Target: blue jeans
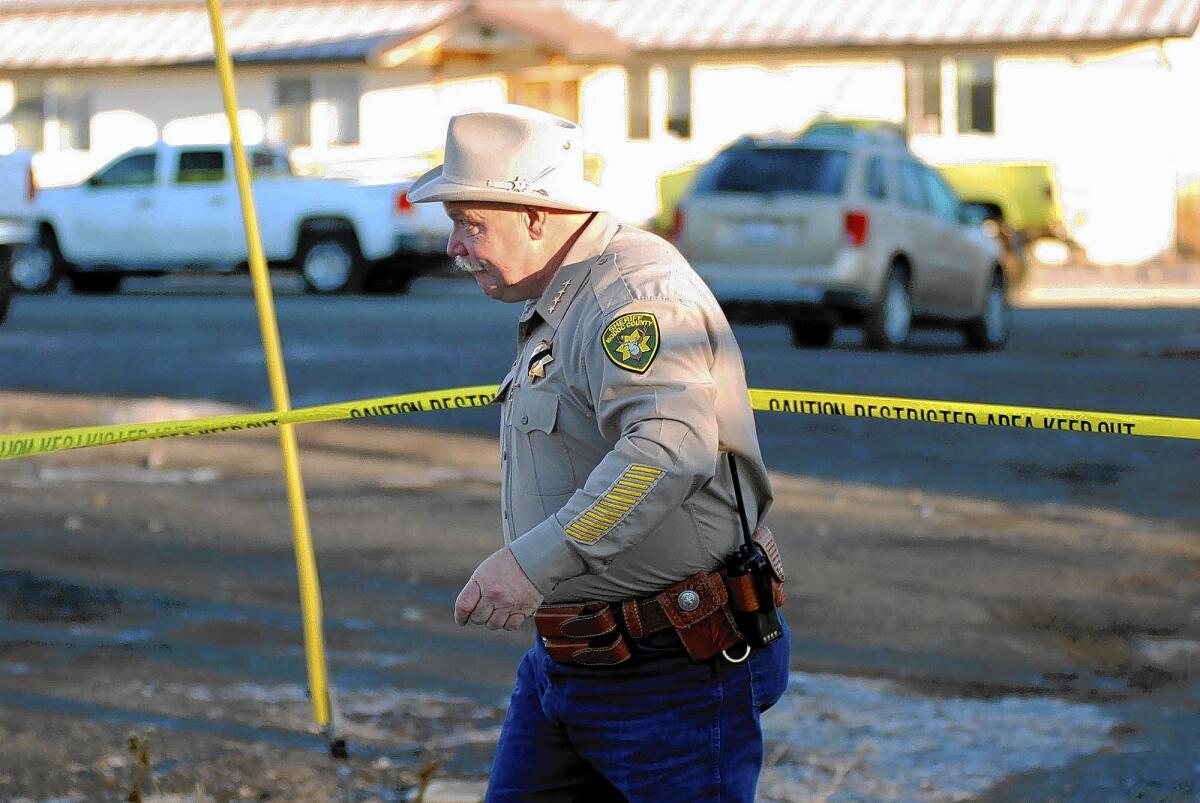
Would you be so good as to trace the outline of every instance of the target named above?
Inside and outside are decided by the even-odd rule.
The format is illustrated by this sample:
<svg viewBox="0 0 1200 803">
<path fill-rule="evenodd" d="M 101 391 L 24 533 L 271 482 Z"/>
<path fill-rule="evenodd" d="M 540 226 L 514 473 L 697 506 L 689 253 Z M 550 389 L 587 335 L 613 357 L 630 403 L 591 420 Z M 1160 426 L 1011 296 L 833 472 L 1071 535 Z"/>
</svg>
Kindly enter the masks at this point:
<svg viewBox="0 0 1200 803">
<path fill-rule="evenodd" d="M 762 763 L 763 747 L 759 716 L 781 698 L 789 677 L 790 635 L 785 623 L 784 636 L 765 649 L 753 651 L 747 661 L 736 665 L 721 658 L 699 665 L 677 655 L 612 668 L 591 668 L 562 665 L 551 659 L 539 642 L 523 658 L 495 755 L 486 801 L 492 803 L 515 801 L 732 801 L 752 803 Z"/>
</svg>

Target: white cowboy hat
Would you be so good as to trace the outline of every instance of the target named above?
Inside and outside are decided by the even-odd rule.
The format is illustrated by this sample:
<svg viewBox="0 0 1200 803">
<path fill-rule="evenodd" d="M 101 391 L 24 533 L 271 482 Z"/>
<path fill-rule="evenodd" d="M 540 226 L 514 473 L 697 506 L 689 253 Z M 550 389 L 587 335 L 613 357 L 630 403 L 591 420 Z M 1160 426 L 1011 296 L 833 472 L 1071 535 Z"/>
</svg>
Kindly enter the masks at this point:
<svg viewBox="0 0 1200 803">
<path fill-rule="evenodd" d="M 471 201 L 518 204 L 573 211 L 598 211 L 605 208 L 599 186 L 584 179 L 584 159 L 581 127 L 570 121 L 529 107 L 507 104 L 459 113 L 450 119 L 446 136 L 444 164 L 425 173 L 408 190 L 408 199 L 413 202 Z"/>
</svg>

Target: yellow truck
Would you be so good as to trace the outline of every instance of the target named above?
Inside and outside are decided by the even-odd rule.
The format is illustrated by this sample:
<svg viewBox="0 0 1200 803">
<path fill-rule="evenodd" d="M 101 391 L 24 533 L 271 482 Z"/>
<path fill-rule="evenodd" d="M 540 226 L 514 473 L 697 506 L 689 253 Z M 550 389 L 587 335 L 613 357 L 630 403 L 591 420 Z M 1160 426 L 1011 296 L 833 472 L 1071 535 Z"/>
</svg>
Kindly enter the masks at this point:
<svg viewBox="0 0 1200 803">
<path fill-rule="evenodd" d="M 1052 165 L 1045 163 L 1007 162 L 979 162 L 936 166 L 964 203 L 980 205 L 990 213 L 988 217 L 1002 222 L 1014 232 L 1022 235 L 1027 242 L 1040 237 L 1063 237 L 1062 215 Z"/>
<path fill-rule="evenodd" d="M 1182 255 L 1200 257 L 1200 181 L 1185 186 L 1179 190 L 1177 197 L 1177 249 Z"/>
</svg>

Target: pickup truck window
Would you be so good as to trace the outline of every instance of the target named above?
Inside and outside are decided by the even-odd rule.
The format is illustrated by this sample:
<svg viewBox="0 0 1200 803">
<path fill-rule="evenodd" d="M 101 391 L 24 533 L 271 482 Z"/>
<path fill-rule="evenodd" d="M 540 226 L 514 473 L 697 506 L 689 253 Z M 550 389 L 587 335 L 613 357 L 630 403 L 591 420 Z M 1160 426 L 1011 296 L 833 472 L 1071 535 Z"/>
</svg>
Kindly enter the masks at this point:
<svg viewBox="0 0 1200 803">
<path fill-rule="evenodd" d="M 91 187 L 102 187 L 148 186 L 154 184 L 156 171 L 156 153 L 140 153 L 128 156 L 115 162 L 94 175 L 88 182 Z"/>
<path fill-rule="evenodd" d="M 217 182 L 225 181 L 227 177 L 226 152 L 217 150 L 194 151 L 182 151 L 179 156 L 175 182 L 182 184 Z M 273 176 L 292 176 L 290 164 L 285 153 L 268 150 L 255 150 L 248 153 L 250 168 L 253 176 L 257 178 Z"/>
<path fill-rule="evenodd" d="M 176 181 L 180 183 L 190 183 L 217 182 L 223 181 L 225 177 L 224 153 L 220 151 L 185 151 L 180 153 Z"/>
<path fill-rule="evenodd" d="M 293 175 L 286 153 L 277 151 L 257 150 L 250 153 L 251 169 L 254 177 L 281 176 L 289 176 Z"/>
</svg>

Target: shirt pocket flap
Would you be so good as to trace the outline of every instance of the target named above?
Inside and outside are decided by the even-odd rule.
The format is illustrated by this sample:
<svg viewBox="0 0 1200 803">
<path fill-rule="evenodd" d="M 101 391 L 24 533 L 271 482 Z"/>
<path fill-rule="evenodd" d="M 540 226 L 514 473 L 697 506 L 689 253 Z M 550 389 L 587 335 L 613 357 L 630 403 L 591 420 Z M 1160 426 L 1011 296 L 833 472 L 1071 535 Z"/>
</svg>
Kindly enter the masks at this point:
<svg viewBox="0 0 1200 803">
<path fill-rule="evenodd" d="M 533 431 L 538 431 L 549 434 L 553 431 L 556 423 L 558 408 L 558 397 L 549 393 L 533 390 L 528 390 L 516 399 L 513 423 L 517 430 L 526 433 Z"/>
<path fill-rule="evenodd" d="M 508 395 L 516 375 L 517 368 L 514 364 L 514 366 L 503 379 L 499 387 L 495 398 L 494 403 L 500 403 L 505 401 Z"/>
</svg>

